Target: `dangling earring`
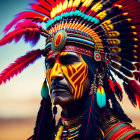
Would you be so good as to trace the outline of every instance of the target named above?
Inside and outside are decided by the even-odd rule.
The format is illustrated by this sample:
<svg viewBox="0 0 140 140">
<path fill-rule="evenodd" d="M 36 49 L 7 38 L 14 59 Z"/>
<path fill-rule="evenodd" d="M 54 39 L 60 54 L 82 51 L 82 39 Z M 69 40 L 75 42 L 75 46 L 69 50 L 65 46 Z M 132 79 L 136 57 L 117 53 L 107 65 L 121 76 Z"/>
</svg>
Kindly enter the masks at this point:
<svg viewBox="0 0 140 140">
<path fill-rule="evenodd" d="M 43 98 L 47 98 L 47 97 L 49 94 L 49 88 L 47 84 L 46 79 L 45 79 L 42 85 L 41 91 L 41 95 Z"/>
<path fill-rule="evenodd" d="M 97 103 L 100 108 L 104 107 L 106 104 L 106 96 L 105 91 L 103 87 L 103 83 L 101 75 L 99 75 L 98 85 L 97 90 L 96 97 Z"/>
<path fill-rule="evenodd" d="M 96 74 L 94 74 L 94 79 L 92 85 L 91 83 L 90 91 L 89 95 L 96 94 L 97 90 L 96 79 Z"/>
</svg>

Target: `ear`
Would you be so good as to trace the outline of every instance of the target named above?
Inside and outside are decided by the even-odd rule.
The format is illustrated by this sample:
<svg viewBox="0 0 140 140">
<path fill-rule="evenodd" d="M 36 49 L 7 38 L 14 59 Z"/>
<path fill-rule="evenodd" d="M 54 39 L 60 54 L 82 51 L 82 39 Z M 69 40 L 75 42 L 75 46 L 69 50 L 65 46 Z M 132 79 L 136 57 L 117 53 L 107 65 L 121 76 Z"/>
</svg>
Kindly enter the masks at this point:
<svg viewBox="0 0 140 140">
<path fill-rule="evenodd" d="M 96 75 L 98 79 L 100 75 L 102 78 L 103 79 L 106 74 L 107 68 L 106 63 L 102 61 L 97 61 L 95 62 L 96 68 Z"/>
</svg>

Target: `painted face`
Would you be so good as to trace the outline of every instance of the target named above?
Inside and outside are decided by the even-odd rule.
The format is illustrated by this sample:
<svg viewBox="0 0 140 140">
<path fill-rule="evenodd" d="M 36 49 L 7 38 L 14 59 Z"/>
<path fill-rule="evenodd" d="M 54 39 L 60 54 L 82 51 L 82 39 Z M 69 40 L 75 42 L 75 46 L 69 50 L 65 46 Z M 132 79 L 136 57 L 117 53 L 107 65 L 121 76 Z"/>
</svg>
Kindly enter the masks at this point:
<svg viewBox="0 0 140 140">
<path fill-rule="evenodd" d="M 89 83 L 88 74 L 88 66 L 79 54 L 71 52 L 62 52 L 55 56 L 52 56 L 46 59 L 46 77 L 48 81 L 49 85 L 51 89 L 51 96 L 52 98 L 60 96 L 64 96 L 63 94 L 70 97 L 68 94 L 71 94 L 71 97 L 72 98 L 75 100 L 82 98 L 84 92 L 86 92 L 85 90 L 88 88 L 87 83 Z"/>
</svg>

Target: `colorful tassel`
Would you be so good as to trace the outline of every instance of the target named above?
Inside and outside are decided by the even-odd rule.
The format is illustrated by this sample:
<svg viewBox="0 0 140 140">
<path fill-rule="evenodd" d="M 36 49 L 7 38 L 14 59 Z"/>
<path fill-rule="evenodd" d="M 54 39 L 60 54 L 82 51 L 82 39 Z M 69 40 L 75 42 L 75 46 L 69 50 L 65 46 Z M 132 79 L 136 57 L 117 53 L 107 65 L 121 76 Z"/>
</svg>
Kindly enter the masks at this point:
<svg viewBox="0 0 140 140">
<path fill-rule="evenodd" d="M 96 78 L 96 74 L 94 74 L 94 79 L 92 85 L 91 83 L 90 91 L 89 95 L 95 94 L 93 95 L 95 95 L 97 91 Z"/>
<path fill-rule="evenodd" d="M 106 96 L 105 91 L 103 87 L 103 84 L 100 76 L 99 78 L 97 90 L 96 97 L 98 106 L 101 108 L 105 106 L 106 104 Z"/>
<path fill-rule="evenodd" d="M 49 88 L 47 84 L 46 79 L 45 79 L 42 85 L 41 91 L 41 95 L 43 98 L 47 98 L 47 97 L 49 94 Z"/>
</svg>

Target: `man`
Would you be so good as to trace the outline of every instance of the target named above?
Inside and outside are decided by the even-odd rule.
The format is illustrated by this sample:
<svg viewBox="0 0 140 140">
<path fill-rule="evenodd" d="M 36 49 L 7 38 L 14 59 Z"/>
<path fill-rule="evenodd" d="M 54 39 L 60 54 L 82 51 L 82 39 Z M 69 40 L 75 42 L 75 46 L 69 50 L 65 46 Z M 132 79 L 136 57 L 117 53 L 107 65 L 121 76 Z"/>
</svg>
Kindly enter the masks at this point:
<svg viewBox="0 0 140 140">
<path fill-rule="evenodd" d="M 26 11 L 18 14 L 18 16 L 3 30 L 6 32 L 17 22 L 23 19 L 25 21 L 17 23 L 14 31 L 6 34 L 0 42 L 0 45 L 4 45 L 14 40 L 19 41 L 23 35 L 26 41 L 35 44 L 38 40 L 40 35 L 46 36 L 46 47 L 42 50 L 35 50 L 30 52 L 16 60 L 13 64 L 2 72 L 0 78 L 0 83 L 5 82 L 13 76 L 21 72 L 26 67 L 42 55 L 45 56 L 46 77 L 42 87 L 41 94 L 43 98 L 41 102 L 41 106 L 38 114 L 34 135 L 28 139 L 39 140 L 52 139 L 59 140 L 72 139 L 87 140 L 106 139 L 115 140 L 140 139 L 140 131 L 135 129 L 129 124 L 131 121 L 123 111 L 116 97 L 116 95 L 121 102 L 122 98 L 122 90 L 120 86 L 116 81 L 112 73 L 116 74 L 119 78 L 123 80 L 123 86 L 132 104 L 135 106 L 140 102 L 140 88 L 136 81 L 139 81 L 139 50 L 138 42 L 139 36 L 139 22 L 138 18 L 139 14 L 139 2 L 135 0 L 130 1 L 120 0 L 109 0 L 105 1 L 91 0 L 67 0 L 53 1 L 40 0 L 30 6 L 32 9 L 38 12 Z M 56 107 L 58 103 L 62 108 L 61 118 L 56 127 L 55 123 L 55 116 L 57 112 Z M 39 26 L 34 22 L 46 22 L 46 29 Z M 54 105 L 53 114 L 52 113 L 52 104 Z"/>
</svg>

